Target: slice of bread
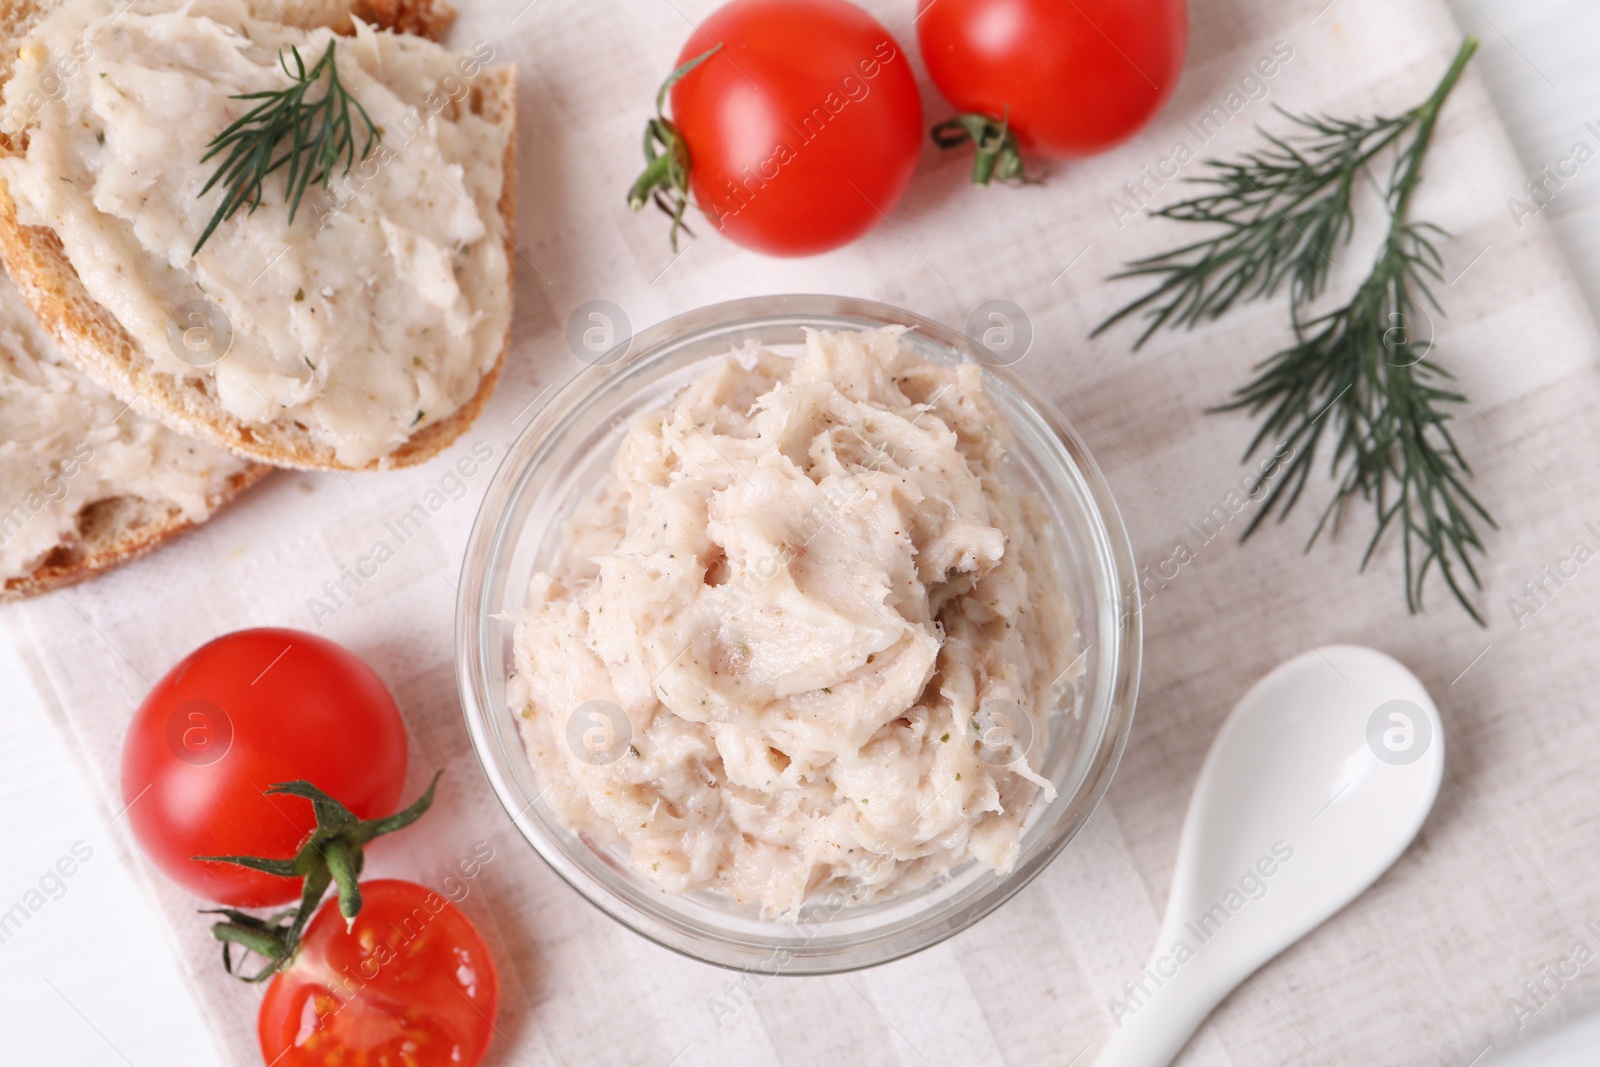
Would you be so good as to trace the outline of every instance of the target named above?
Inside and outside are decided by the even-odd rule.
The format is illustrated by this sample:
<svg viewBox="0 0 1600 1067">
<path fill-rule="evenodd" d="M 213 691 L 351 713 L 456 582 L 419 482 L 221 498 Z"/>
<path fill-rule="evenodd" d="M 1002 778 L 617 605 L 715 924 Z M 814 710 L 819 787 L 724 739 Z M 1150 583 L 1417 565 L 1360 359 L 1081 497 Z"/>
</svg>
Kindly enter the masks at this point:
<svg viewBox="0 0 1600 1067">
<path fill-rule="evenodd" d="M 124 407 L 57 352 L 14 287 L 0 275 L 0 523 L 0 602 L 47 592 L 89 578 L 152 549 L 210 515 L 270 471 L 271 467 L 248 463 L 219 448 L 193 441 Z"/>
<path fill-rule="evenodd" d="M 0 603 L 39 595 L 81 582 L 147 553 L 194 525 L 176 506 L 135 496 L 124 495 L 97 500 L 84 506 L 78 513 L 76 535 L 63 541 L 26 574 L 8 579 L 0 590 Z M 271 467 L 253 463 L 229 479 L 223 490 L 212 499 L 212 509 L 220 508 L 271 471 Z"/>
<path fill-rule="evenodd" d="M 90 295 L 53 228 L 21 225 L 11 190 L 0 179 L 0 255 L 13 279 L 64 352 L 95 379 L 124 401 L 172 427 L 257 462 L 306 469 L 374 469 L 415 464 L 434 456 L 461 434 L 478 416 L 495 387 L 510 337 L 509 319 L 494 362 L 482 375 L 475 393 L 446 417 L 427 423 L 388 453 L 363 463 L 342 462 L 329 441 L 319 439 L 315 429 L 284 413 L 268 421 L 247 421 L 224 409 L 213 377 L 184 377 L 162 372 L 140 343 L 109 310 Z M 288 5 L 293 24 L 347 30 L 352 15 L 402 30 L 438 35 L 448 26 L 454 12 L 440 0 L 296 0 Z M 515 199 L 515 71 L 505 66 L 483 68 L 461 105 L 507 132 L 497 219 L 484 220 L 505 242 L 509 301 Z M 51 9 L 54 0 L 0 0 L 0 83 L 9 78 L 21 38 Z M 0 155 L 21 156 L 27 147 L 27 129 L 0 138 Z M 283 8 L 269 0 L 249 0 L 252 6 L 281 21 Z M 267 199 L 282 198 L 281 186 L 266 193 Z M 246 218 L 241 212 L 229 226 Z"/>
</svg>

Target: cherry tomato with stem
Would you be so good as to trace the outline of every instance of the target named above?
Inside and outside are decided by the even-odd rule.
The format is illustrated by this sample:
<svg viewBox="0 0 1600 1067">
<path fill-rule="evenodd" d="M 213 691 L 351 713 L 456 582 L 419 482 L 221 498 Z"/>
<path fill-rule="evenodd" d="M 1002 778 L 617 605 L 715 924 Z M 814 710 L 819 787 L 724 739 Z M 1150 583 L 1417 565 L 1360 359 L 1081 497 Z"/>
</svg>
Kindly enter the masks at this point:
<svg viewBox="0 0 1600 1067">
<path fill-rule="evenodd" d="M 973 176 L 982 185 L 992 176 L 1015 180 L 1023 177 L 1018 147 L 1057 160 L 1100 153 L 1129 138 L 1155 115 L 1172 93 L 1180 75 L 1188 39 L 1187 0 L 920 0 L 917 22 L 919 43 L 929 74 L 942 95 L 963 114 L 934 128 L 934 138 L 943 148 L 976 141 L 979 153 Z"/>
<path fill-rule="evenodd" d="M 718 9 L 694 31 L 658 98 L 645 138 L 646 170 L 628 193 L 635 211 L 653 201 L 673 218 L 673 248 L 690 196 L 713 226 L 739 245 L 774 256 L 807 256 L 839 247 L 865 234 L 889 214 L 908 186 L 920 155 L 923 114 L 917 86 L 904 50 L 877 20 L 847 0 L 735 0 Z M 670 95 L 671 119 L 663 110 Z"/>
<path fill-rule="evenodd" d="M 135 713 L 122 751 L 122 799 L 133 834 L 154 863 L 169 877 L 197 896 L 234 907 L 273 907 L 299 898 L 300 880 L 226 863 L 197 860 L 199 856 L 293 857 L 317 826 L 312 801 L 303 796 L 266 790 L 275 783 L 309 780 L 345 805 L 359 819 L 377 819 L 395 811 L 404 783 L 408 751 L 403 721 L 383 681 L 357 655 L 321 637 L 289 629 L 252 629 L 224 635 L 191 653 L 156 684 Z"/>
</svg>

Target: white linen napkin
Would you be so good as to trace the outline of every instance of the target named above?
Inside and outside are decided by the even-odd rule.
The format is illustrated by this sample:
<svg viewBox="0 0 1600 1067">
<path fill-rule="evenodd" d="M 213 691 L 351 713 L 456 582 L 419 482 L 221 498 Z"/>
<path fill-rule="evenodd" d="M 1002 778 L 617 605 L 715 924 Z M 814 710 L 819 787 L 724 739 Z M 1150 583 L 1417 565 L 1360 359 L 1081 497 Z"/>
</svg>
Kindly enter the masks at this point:
<svg viewBox="0 0 1600 1067">
<path fill-rule="evenodd" d="M 1434 693 L 1447 727 L 1447 783 L 1416 844 L 1370 892 L 1266 967 L 1199 1031 L 1186 1064 L 1466 1063 L 1529 1017 L 1542 1024 L 1600 999 L 1592 976 L 1517 1013 L 1528 980 L 1593 936 L 1583 924 L 1600 916 L 1600 865 L 1594 845 L 1600 727 L 1591 692 L 1600 622 L 1600 562 L 1556 583 L 1545 576 L 1580 543 L 1600 551 L 1599 336 L 1541 217 L 1517 220 L 1507 206 L 1525 182 L 1483 89 L 1471 69 L 1446 107 L 1415 212 L 1448 228 L 1435 353 L 1473 399 L 1453 428 L 1477 475 L 1473 486 L 1500 521 L 1482 566 L 1487 630 L 1471 623 L 1434 579 L 1426 615 L 1407 616 L 1395 541 L 1357 574 L 1369 518 L 1357 508 L 1343 537 L 1300 551 L 1329 485 L 1319 474 L 1294 518 L 1240 546 L 1231 530 L 1205 545 L 1148 607 L 1143 691 L 1123 766 L 1091 825 L 1027 891 L 969 932 L 911 959 L 851 976 L 748 982 L 657 948 L 605 918 L 559 881 L 522 841 L 484 783 L 461 722 L 452 663 L 454 591 L 466 534 L 489 474 L 482 469 L 459 490 L 445 480 L 453 460 L 477 447 L 503 454 L 537 396 L 581 368 L 564 341 L 568 313 L 591 298 L 620 304 L 637 328 L 709 302 L 762 293 L 824 291 L 880 299 L 960 326 L 982 301 L 1003 296 L 1028 310 L 1037 340 L 1019 369 L 1061 405 L 1094 450 L 1120 500 L 1141 565 L 1158 563 L 1244 472 L 1238 458 L 1253 429 L 1245 415 L 1206 415 L 1287 337 L 1283 299 L 1244 308 L 1194 334 L 1164 334 L 1130 355 L 1131 326 L 1089 342 L 1087 331 L 1137 289 L 1102 279 L 1125 261 L 1194 236 L 1142 212 L 1124 183 L 1142 182 L 1158 205 L 1181 191 L 1147 182 L 1180 141 L 1200 155 L 1231 155 L 1255 143 L 1252 123 L 1284 128 L 1270 105 L 1344 115 L 1407 109 L 1430 92 L 1462 36 L 1438 1 L 1399 4 L 1197 0 L 1184 80 L 1161 117 L 1132 142 L 1100 158 L 1052 167 L 1045 187 L 969 189 L 967 157 L 928 150 L 911 192 L 886 223 L 853 247 L 805 261 L 764 260 L 703 231 L 675 260 L 659 216 L 632 217 L 623 203 L 652 96 L 690 28 L 716 0 L 632 4 L 463 0 L 455 45 L 486 41 L 521 70 L 517 314 L 504 380 L 484 416 L 449 453 L 418 469 L 382 474 L 278 474 L 202 529 L 110 577 L 9 610 L 40 688 L 87 767 L 107 818 L 121 810 L 117 765 L 124 728 L 143 693 L 174 661 L 218 633 L 257 624 L 310 628 L 354 648 L 386 678 L 406 714 L 413 744 L 408 799 L 439 766 L 447 769 L 435 810 L 416 827 L 374 846 L 369 873 L 436 882 L 485 840 L 494 850 L 463 905 L 491 938 L 505 986 L 494 1064 L 1079 1064 L 1113 1026 L 1109 1003 L 1141 971 L 1165 901 L 1180 822 L 1204 751 L 1233 702 L 1268 668 L 1318 642 L 1370 643 L 1411 665 Z M 224 977 L 199 904 L 147 866 L 118 819 L 124 854 L 168 922 L 196 996 L 232 1063 L 259 1063 L 253 1020 L 260 991 Z M 387 524 L 438 488 L 446 499 L 380 570 L 328 615 L 325 585 L 391 533 Z M 916 64 L 910 2 L 869 0 Z M 1202 145 L 1201 120 L 1220 106 L 1231 119 Z M 949 113 L 923 78 L 930 123 Z"/>
</svg>

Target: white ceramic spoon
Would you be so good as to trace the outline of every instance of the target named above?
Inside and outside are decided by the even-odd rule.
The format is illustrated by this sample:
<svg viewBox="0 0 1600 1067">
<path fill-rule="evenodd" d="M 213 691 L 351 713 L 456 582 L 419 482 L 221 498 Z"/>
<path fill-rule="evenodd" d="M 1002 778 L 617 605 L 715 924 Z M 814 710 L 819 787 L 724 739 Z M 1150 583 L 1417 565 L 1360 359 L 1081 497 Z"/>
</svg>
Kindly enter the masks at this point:
<svg viewBox="0 0 1600 1067">
<path fill-rule="evenodd" d="M 1098 1067 L 1162 1067 L 1172 1060 L 1216 1005 L 1254 971 L 1323 922 L 1368 888 L 1407 848 L 1433 804 L 1442 778 L 1443 740 L 1438 712 L 1420 681 L 1396 660 L 1369 648 L 1333 645 L 1283 663 L 1250 689 L 1226 721 L 1204 761 L 1183 828 L 1171 895 L 1154 954 L 1144 972 L 1117 990 L 1112 1010 L 1119 1027 L 1097 1061 Z"/>
</svg>

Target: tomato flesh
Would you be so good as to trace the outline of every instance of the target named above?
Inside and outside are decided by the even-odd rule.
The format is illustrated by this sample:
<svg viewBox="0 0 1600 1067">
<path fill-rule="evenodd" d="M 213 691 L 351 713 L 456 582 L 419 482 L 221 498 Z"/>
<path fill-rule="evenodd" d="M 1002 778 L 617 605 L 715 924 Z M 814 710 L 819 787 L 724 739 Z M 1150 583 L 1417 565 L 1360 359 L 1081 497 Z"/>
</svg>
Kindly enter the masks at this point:
<svg viewBox="0 0 1600 1067">
<path fill-rule="evenodd" d="M 721 51 L 677 82 L 671 93 L 672 117 L 689 152 L 692 195 L 713 225 L 738 244 L 770 255 L 802 257 L 842 246 L 876 226 L 898 202 L 913 176 L 923 137 L 921 102 L 907 56 L 883 25 L 846 0 L 735 0 L 714 12 L 692 35 L 679 58 L 680 65 L 720 44 Z"/>
<path fill-rule="evenodd" d="M 374 1067 L 470 1067 L 480 1061 L 491 1042 L 499 997 L 498 974 L 485 942 L 465 914 L 441 895 L 421 885 L 396 879 L 362 883 L 364 905 L 348 933 L 334 897 L 327 901 L 307 927 L 291 966 L 271 979 L 258 1016 L 258 1036 L 265 1061 L 281 1067 L 334 1067 L 364 1064 Z"/>
<path fill-rule="evenodd" d="M 1181 71 L 1188 35 L 1187 4 L 1180 0 L 920 0 L 918 24 L 919 43 L 930 75 L 944 97 L 959 111 L 1006 117 L 1023 148 L 1051 158 L 1070 158 L 1102 152 L 1123 141 L 1145 124 L 1170 97 Z"/>
<path fill-rule="evenodd" d="M 303 798 L 262 794 L 273 783 L 304 778 L 339 800 L 361 819 L 379 818 L 395 811 L 403 788 L 407 759 L 405 731 L 397 706 L 380 678 L 353 653 L 318 636 L 287 629 L 254 629 L 224 635 L 190 654 L 157 683 L 136 711 L 124 745 L 121 772 L 122 795 L 131 829 L 146 853 L 166 875 L 199 897 L 236 907 L 270 907 L 299 899 L 299 881 L 224 864 L 194 861 L 196 855 L 292 857 L 316 825 L 311 803 Z"/>
</svg>

